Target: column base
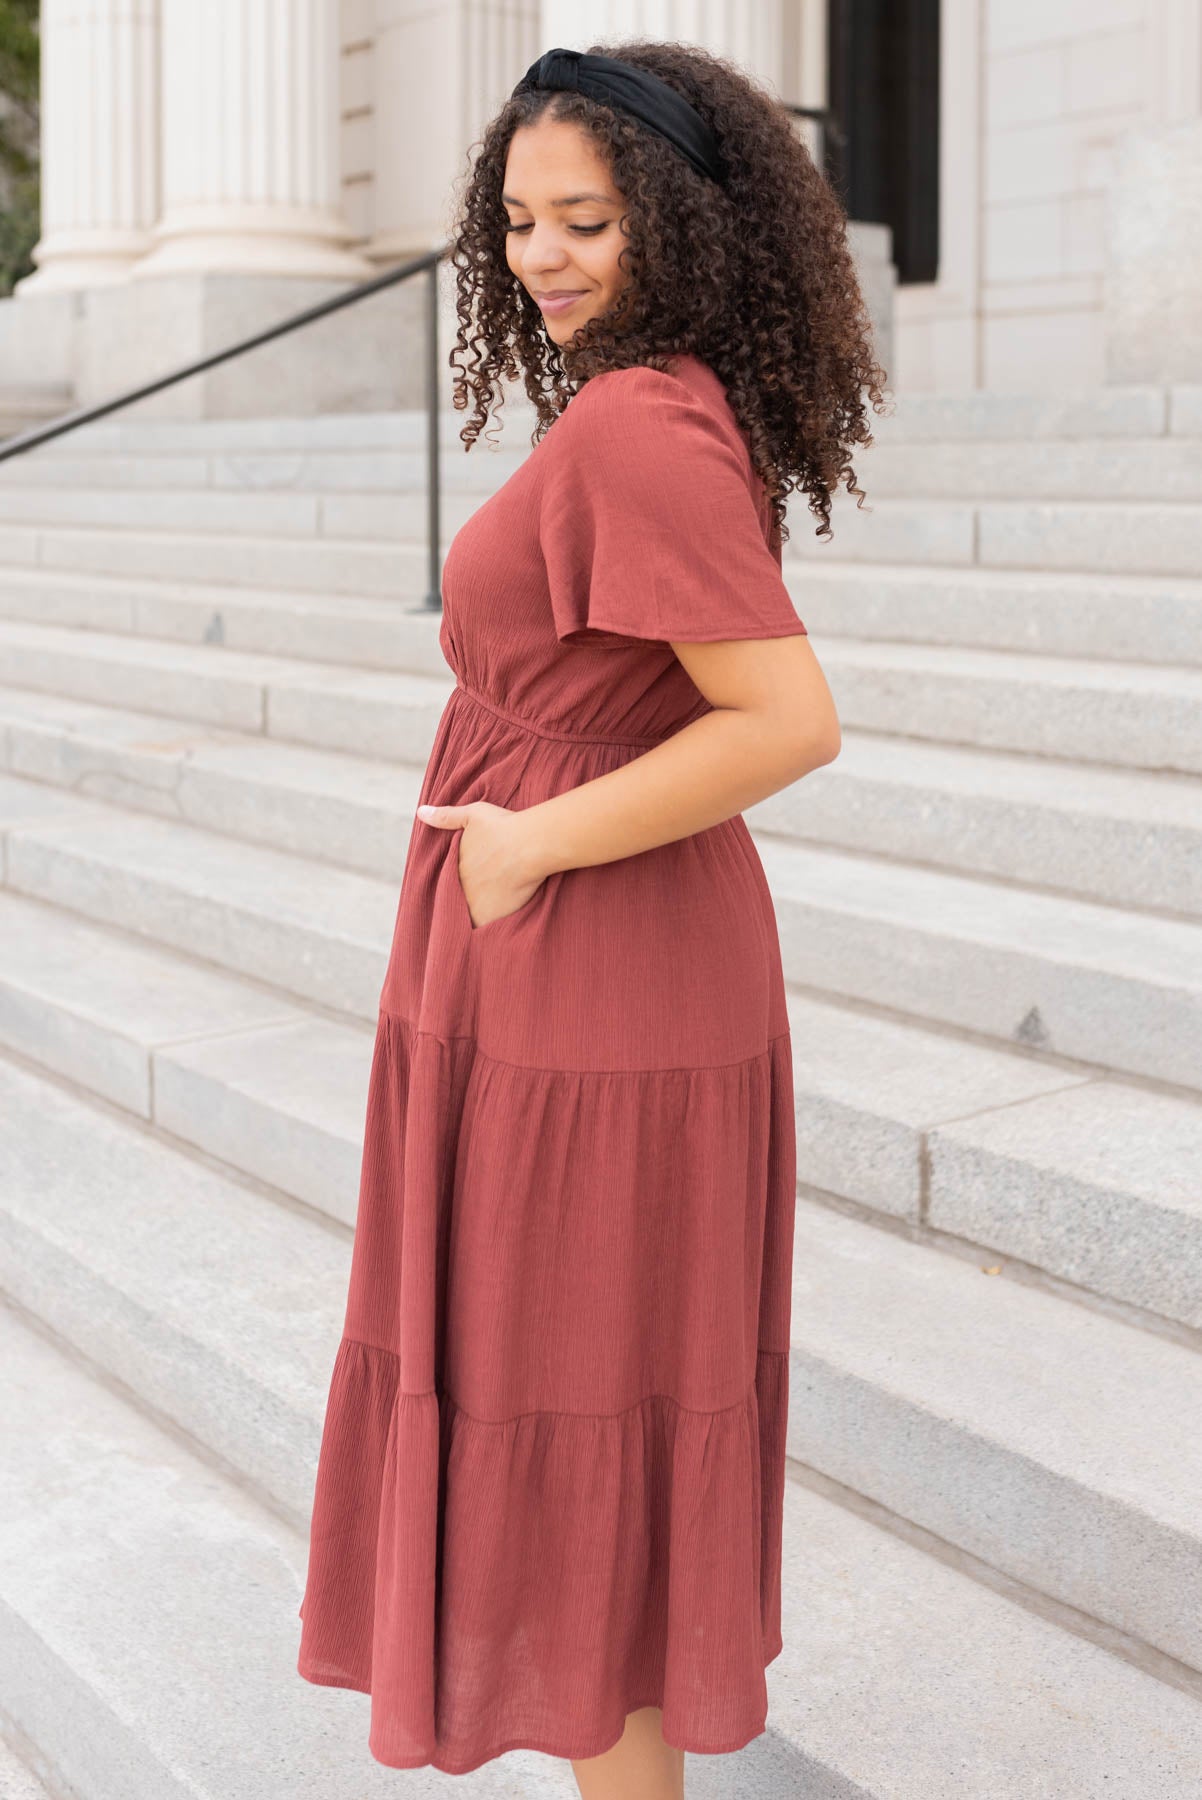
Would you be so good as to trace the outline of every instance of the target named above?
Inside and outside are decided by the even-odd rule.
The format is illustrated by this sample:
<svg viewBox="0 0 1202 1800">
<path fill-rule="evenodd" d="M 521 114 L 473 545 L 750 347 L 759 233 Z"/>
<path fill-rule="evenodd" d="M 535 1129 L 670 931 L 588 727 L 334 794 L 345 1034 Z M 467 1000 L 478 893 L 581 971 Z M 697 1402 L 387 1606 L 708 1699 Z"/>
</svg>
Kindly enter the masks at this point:
<svg viewBox="0 0 1202 1800">
<path fill-rule="evenodd" d="M 246 205 L 196 206 L 176 209 L 156 228 L 149 252 L 130 271 L 134 280 L 171 274 L 242 274 L 323 280 L 368 280 L 377 269 L 367 257 L 348 247 L 350 231 L 334 214 L 313 208 Z"/>
<path fill-rule="evenodd" d="M 147 231 L 88 230 L 54 231 L 34 248 L 33 255 L 36 266 L 34 272 L 15 285 L 14 292 L 23 295 L 73 291 L 112 282 L 126 282 L 139 258 L 145 255 L 153 240 Z"/>
</svg>

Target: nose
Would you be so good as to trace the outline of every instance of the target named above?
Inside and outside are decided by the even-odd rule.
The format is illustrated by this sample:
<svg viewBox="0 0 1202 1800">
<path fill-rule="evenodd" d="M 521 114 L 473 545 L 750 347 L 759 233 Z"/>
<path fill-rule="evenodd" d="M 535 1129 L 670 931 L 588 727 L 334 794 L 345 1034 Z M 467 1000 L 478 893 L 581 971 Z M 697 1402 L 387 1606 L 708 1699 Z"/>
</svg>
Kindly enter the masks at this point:
<svg viewBox="0 0 1202 1800">
<path fill-rule="evenodd" d="M 553 230 L 540 236 L 537 227 L 533 227 L 525 237 L 522 252 L 522 268 L 528 279 L 545 279 L 563 272 L 567 266 L 562 248 L 556 245 Z"/>
</svg>

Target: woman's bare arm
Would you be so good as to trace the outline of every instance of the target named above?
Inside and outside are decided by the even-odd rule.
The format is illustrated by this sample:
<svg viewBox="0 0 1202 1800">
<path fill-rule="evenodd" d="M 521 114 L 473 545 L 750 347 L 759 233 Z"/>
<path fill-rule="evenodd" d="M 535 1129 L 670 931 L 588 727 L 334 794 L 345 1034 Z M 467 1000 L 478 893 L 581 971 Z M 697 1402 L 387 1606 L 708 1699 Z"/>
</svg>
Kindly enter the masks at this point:
<svg viewBox="0 0 1202 1800">
<path fill-rule="evenodd" d="M 830 690 L 806 634 L 775 638 L 678 643 L 672 647 L 692 681 L 715 709 L 623 765 L 515 814 L 525 880 L 536 882 L 555 871 L 600 864 L 656 847 L 711 827 L 835 759 L 841 747 L 840 727 Z"/>
</svg>

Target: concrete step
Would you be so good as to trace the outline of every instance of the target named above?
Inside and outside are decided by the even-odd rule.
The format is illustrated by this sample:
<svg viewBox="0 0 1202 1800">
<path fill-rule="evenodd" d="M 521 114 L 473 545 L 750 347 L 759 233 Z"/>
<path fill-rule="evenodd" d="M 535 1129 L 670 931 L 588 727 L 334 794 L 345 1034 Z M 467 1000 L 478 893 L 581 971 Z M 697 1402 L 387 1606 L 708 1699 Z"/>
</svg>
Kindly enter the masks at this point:
<svg viewBox="0 0 1202 1800">
<path fill-rule="evenodd" d="M 197 491 L 327 493 L 425 492 L 427 463 L 423 420 L 421 432 L 398 435 L 394 446 L 377 448 L 349 443 L 345 448 L 306 446 L 298 439 L 294 447 L 224 448 L 214 440 L 199 441 L 193 449 L 86 450 L 65 439 L 63 453 L 14 457 L 0 464 L 0 489 L 93 489 L 150 495 L 162 489 Z M 512 427 L 495 449 L 480 443 L 468 454 L 444 419 L 439 481 L 445 491 L 492 492 L 531 451 L 530 437 Z"/>
<path fill-rule="evenodd" d="M 800 1205 L 797 1213 L 789 1455 L 1011 1577 L 1195 1671 L 1202 1662 L 1202 1621 L 1192 1603 L 1202 1563 L 1202 1531 L 1195 1504 L 1202 1448 L 1179 1429 L 1202 1402 L 1202 1360 L 1195 1351 L 1017 1281 L 989 1277 L 971 1262 L 812 1205 Z M 0 1280 L 14 1301 L 244 1478 L 302 1529 L 328 1374 L 341 1320 L 350 1241 L 29 1072 L 0 1064 L 0 1099 L 23 1128 L 0 1147 Z"/>
<path fill-rule="evenodd" d="M 16 1752 L 0 1738 L 0 1795 L 5 1800 L 53 1800 L 53 1797 L 34 1771 Z M 9 1717 L 0 1712 L 0 1729 L 15 1730 Z M 45 1760 L 32 1747 L 27 1747 L 29 1753 L 45 1768 Z"/>
<path fill-rule="evenodd" d="M 1195 1672 L 1202 1670 L 1202 1614 L 1194 1602 L 1202 1575 L 1202 1523 L 1196 1500 L 1202 1478 L 1202 1438 L 1184 1425 L 1202 1409 L 1202 1356 L 1190 1348 L 990 1270 L 976 1256 L 953 1256 L 819 1206 L 801 1205 L 796 1216 L 788 1455 L 1024 1585 L 1166 1654 Z"/>
<path fill-rule="evenodd" d="M 972 1243 L 987 1244 L 1020 1261 L 1044 1269 L 1088 1291 L 1116 1298 L 1202 1332 L 1202 1104 L 1112 1081 L 1096 1081 L 1002 1109 L 992 1108 L 933 1130 L 928 1137 L 927 1223 Z"/>
<path fill-rule="evenodd" d="M 869 415 L 877 444 L 986 441 L 1135 440 L 1162 437 L 1202 437 L 1202 384 L 1103 384 L 1071 389 L 910 392 L 890 399 L 891 412 Z M 155 457 L 200 452 L 384 451 L 424 446 L 427 424 L 424 408 L 390 411 L 261 418 L 213 418 L 185 421 L 149 419 L 128 413 L 95 421 L 34 451 L 39 464 L 51 458 L 133 453 Z M 503 406 L 489 433 L 527 443 L 536 414 L 516 384 L 506 391 Z M 462 453 L 461 420 L 444 394 L 439 426 L 443 445 Z"/>
<path fill-rule="evenodd" d="M 777 917 L 786 979 L 822 997 L 847 999 L 1051 1055 L 1195 1090 L 1202 1086 L 1202 929 L 1197 922 L 1139 914 L 1025 888 L 764 837 L 757 842 Z"/>
<path fill-rule="evenodd" d="M 1131 913 L 1064 897 L 765 837 L 759 851 L 773 894 L 787 979 L 828 997 L 847 998 L 1098 1067 L 1196 1089 L 1202 1072 L 1198 1056 L 1202 986 L 1202 928 L 1195 922 Z M 92 822 L 24 823 L 37 798 L 21 791 L 36 786 L 8 776 L 20 822 L 8 832 L 6 883 L 12 889 L 172 945 L 349 1014 L 374 1021 L 395 919 L 396 886 L 169 820 L 105 808 Z"/>
<path fill-rule="evenodd" d="M 85 797 L 61 790 L 47 784 L 0 775 L 0 866 L 7 875 L 7 850 L 13 834 L 26 827 L 44 825 L 103 823 L 114 816 L 112 809 L 93 802 Z"/>
<path fill-rule="evenodd" d="M 368 1701 L 362 1696 L 308 1684 L 295 1672 L 306 1538 L 27 1325 L 0 1308 L 0 1343 L 7 1377 L 0 1402 L 6 1451 L 0 1485 L 0 1662 L 6 1715 L 37 1749 L 52 1794 L 79 1800 L 259 1800 L 286 1794 L 300 1800 L 384 1800 L 397 1792 L 397 1771 L 374 1761 L 366 1747 Z M 570 1792 L 560 1769 L 533 1751 L 517 1751 L 472 1773 L 473 1792 L 503 1800 L 560 1800 Z M 421 1800 L 445 1793 L 448 1778 L 428 1768 L 405 1771 L 405 1793 Z M 315 1455 L 311 1444 L 295 1454 L 298 1478 L 309 1479 Z M 26 1789 L 14 1786 L 0 1792 L 26 1800 Z M 1160 1685 L 1149 1681 L 1146 1704 L 1157 1698 Z"/>
<path fill-rule="evenodd" d="M 6 887 L 188 953 L 228 971 L 246 975 L 343 1014 L 374 1022 L 397 910 L 397 885 L 275 850 L 232 840 L 192 826 L 100 806 L 92 822 L 75 816 L 65 823 L 19 822 L 6 833 Z M 26 786 L 5 777 L 0 785 L 0 819 L 7 814 L 10 786 Z M 12 803 L 30 814 L 35 801 L 18 791 Z"/>
<path fill-rule="evenodd" d="M 47 489 L 34 518 L 24 505 L 0 529 L 0 568 L 46 569 L 379 596 L 407 596 L 422 591 L 425 557 L 425 495 L 328 495 L 313 512 L 306 497 L 289 494 L 197 494 L 164 489 L 150 496 Z M 972 568 L 1202 578 L 1202 505 L 1179 502 L 984 502 L 875 498 L 862 512 L 841 489 L 832 502 L 832 539 L 818 538 L 812 513 L 794 501 L 784 558 L 805 570 L 829 562 Z M 481 493 L 450 491 L 444 497 L 441 550 L 478 507 Z M 88 510 L 98 510 L 107 524 L 81 522 Z M 15 499 L 16 489 L 0 491 L 0 501 Z M 75 523 L 45 517 L 64 513 Z"/>
<path fill-rule="evenodd" d="M 945 500 L 1202 501 L 1202 437 L 1163 434 L 1044 438 L 1039 456 L 1031 456 L 1031 439 L 984 437 L 921 440 L 920 454 L 913 439 L 874 426 L 875 444 L 859 453 L 856 475 L 870 497 Z M 428 480 L 423 420 L 421 432 L 388 448 L 344 447 L 225 448 L 201 439 L 193 449 L 90 452 L 67 445 L 64 455 L 14 458 L 0 464 L 0 495 L 14 489 L 27 496 L 66 489 L 143 497 L 143 510 L 133 512 L 132 523 L 151 523 L 161 490 L 277 495 L 423 494 Z M 529 432 L 512 427 L 495 449 L 479 443 L 467 453 L 444 418 L 439 480 L 445 493 L 488 494 L 530 454 Z M 28 514 L 40 518 L 85 516 L 52 511 Z"/>
<path fill-rule="evenodd" d="M 1092 766 L 1040 757 L 888 737 L 844 727 L 839 758 L 745 811 L 752 829 L 821 846 L 874 854 L 957 873 L 987 876 L 1118 906 L 1202 916 L 1202 786 L 1196 777 Z M 0 692 L 0 719 L 8 713 L 8 697 Z"/>
<path fill-rule="evenodd" d="M 1202 1163 L 1202 1105 L 1061 1069 L 1012 1051 L 998 1050 L 794 994 L 790 997 L 799 1165 L 803 1184 L 919 1227 L 931 1226 L 1183 1325 L 1202 1329 L 1202 1212 L 1194 1173 Z M 346 1225 L 354 1224 L 373 1033 L 366 1023 L 333 1021 L 252 980 L 228 977 L 192 960 L 40 902 L 0 893 L 0 1044 Z"/>
<path fill-rule="evenodd" d="M 194 1438 L 302 1529 L 306 1526 L 323 1407 L 349 1280 L 351 1235 L 318 1216 L 268 1199 L 262 1191 L 51 1081 L 0 1058 L 3 1117 L 20 1122 L 0 1143 L 0 1290 L 125 1387 L 138 1401 Z"/>
<path fill-rule="evenodd" d="M 386 762 L 145 714 L 118 710 L 17 689 L 0 689 L 0 769 L 138 812 L 148 812 L 397 882 L 402 878 L 423 774 L 421 765 Z"/>
<path fill-rule="evenodd" d="M 1195 667 L 1202 663 L 1202 582 L 1186 577 L 930 567 L 813 560 L 795 566 L 786 555 L 784 573 L 803 621 L 815 636 L 1029 653 L 1036 656 Z M 6 590 L 13 577 L 0 582 L 0 608 L 15 617 Z M 89 618 L 63 618 L 63 622 L 90 623 Z M 55 617 L 47 600 L 46 622 Z M 39 596 L 31 594 L 28 607 L 37 605 Z M 40 616 L 30 609 L 19 616 Z"/>
<path fill-rule="evenodd" d="M 926 441 L 919 451 L 913 441 L 880 442 L 858 456 L 856 477 L 869 496 L 893 499 L 1150 502 L 1202 502 L 1202 439 L 1166 436 L 1144 438 L 1043 440 L 1036 455 L 1029 440 Z"/>
<path fill-rule="evenodd" d="M 1202 1323 L 1202 1203 L 1196 1173 L 1202 1162 L 1202 1105 L 1194 1097 L 1162 1094 L 1112 1077 L 1089 1075 L 911 1022 L 889 1019 L 793 991 L 788 1001 L 795 1091 L 798 1176 L 803 1192 L 831 1196 L 922 1233 L 934 1230 L 1053 1276 L 1084 1290 L 1196 1330 Z"/>
<path fill-rule="evenodd" d="M 1202 772 L 1202 669 L 1147 664 L 1128 666 L 1115 662 L 897 643 L 858 642 L 845 638 L 821 642 L 820 654 L 843 724 L 867 730 L 1118 767 L 1195 774 Z"/>
<path fill-rule="evenodd" d="M 1202 583 L 1183 577 L 1113 576 L 874 565 L 853 562 L 795 563 L 785 560 L 784 574 L 805 624 L 815 636 L 1028 653 L 1048 657 L 1196 667 L 1202 664 Z M 0 618 L 37 624 L 67 626 L 375 667 L 434 670 L 445 666 L 436 640 L 441 617 L 416 610 L 418 589 L 407 600 L 263 589 L 153 577 L 111 576 L 0 565 Z"/>
<path fill-rule="evenodd" d="M 215 417 L 189 420 L 148 419 L 127 412 L 91 422 L 37 448 L 20 461 L 41 464 L 46 460 L 129 454 L 157 458 L 177 455 L 342 452 L 356 453 L 425 450 L 427 424 L 425 408 L 246 418 Z M 536 415 L 520 390 L 506 394 L 499 417 L 488 426 L 491 436 L 507 443 L 527 443 Z M 439 426 L 441 447 L 469 461 L 459 434 L 465 421 L 454 411 L 449 391 L 441 397 Z M 1150 389 L 1137 397 L 1142 436 L 1156 429 L 1147 424 Z M 470 456 L 489 456 L 488 445 L 481 442 Z"/>
<path fill-rule="evenodd" d="M 349 1239 L 302 1215 L 275 1207 L 252 1190 L 51 1084 L 0 1062 L 0 1088 L 5 1116 L 23 1121 L 0 1148 L 0 1247 L 5 1291 L 154 1410 L 193 1437 L 304 1527 L 330 1364 L 336 1347 L 349 1264 Z"/>
<path fill-rule="evenodd" d="M 437 639 L 443 614 L 420 608 L 417 599 L 375 599 L 177 582 L 160 579 L 66 574 L 32 569 L 0 570 L 0 619 L 43 627 L 78 628 L 110 634 L 371 668 L 445 675 L 448 668 Z"/>
<path fill-rule="evenodd" d="M 870 415 L 872 432 L 879 445 L 952 441 L 970 445 L 980 442 L 1048 442 L 1058 440 L 1142 440 L 1156 436 L 1202 436 L 1202 388 L 1191 385 L 1102 384 L 1073 389 L 916 391 L 893 398 L 891 413 Z"/>
<path fill-rule="evenodd" d="M 415 603 L 426 591 L 425 539 L 342 539 L 145 529 L 135 530 L 44 525 L 0 525 L 0 572 L 36 567 L 74 573 L 222 583 L 243 587 L 400 599 Z M 455 527 L 444 522 L 443 554 Z"/>
<path fill-rule="evenodd" d="M 304 1575 L 304 1539 L 12 1316 L 0 1315 L 0 1344 L 13 1377 L 2 1393 L 4 1435 L 20 1452 L 6 1461 L 0 1548 L 1 1649 L 13 1713 L 63 1790 L 94 1800 L 260 1800 L 283 1789 L 300 1800 L 364 1800 L 396 1792 L 396 1775 L 366 1751 L 367 1698 L 305 1683 L 295 1674 L 296 1616 Z M 1120 1792 L 1126 1800 L 1189 1800 L 1202 1773 L 1202 1707 L 1197 1700 L 790 1479 L 785 1492 L 783 1654 L 768 1668 L 769 1728 L 738 1753 L 738 1789 L 766 1800 L 968 1800 Z M 518 1749 L 471 1773 L 471 1792 L 515 1800 L 566 1800 L 574 1785 L 566 1762 Z M 687 1756 L 687 1789 L 700 1800 L 730 1800 L 732 1758 Z M 406 1794 L 443 1794 L 449 1778 L 428 1769 L 405 1771 Z M 205 1681 L 179 1678 L 180 1645 Z"/>
<path fill-rule="evenodd" d="M 427 469 L 424 445 L 388 451 L 266 451 L 202 455 L 60 457 L 36 463 L 24 457 L 0 463 L 0 519 L 161 529 L 258 531 L 328 535 L 413 536 L 423 524 Z M 1033 458 L 1029 442 L 987 440 L 925 442 L 918 454 L 912 442 L 878 443 L 861 455 L 856 474 L 870 501 L 969 502 L 1187 503 L 1202 503 L 1202 438 L 1167 437 L 1138 439 L 1069 439 L 1047 442 L 1041 455 Z M 440 457 L 440 492 L 455 506 L 468 496 L 476 505 L 514 473 L 531 450 L 527 439 L 488 450 L 444 447 Z M 805 507 L 794 498 L 790 517 L 801 520 Z"/>
<path fill-rule="evenodd" d="M 807 509 L 797 507 L 790 515 L 791 534 L 784 555 L 821 566 L 822 559 L 1018 569 L 1202 577 L 1202 507 L 1196 503 L 1139 501 L 978 501 L 878 498 L 869 491 L 871 479 L 866 458 L 862 482 L 869 497 L 862 511 L 841 488 L 832 499 L 830 540 L 816 537 L 817 523 Z"/>
<path fill-rule="evenodd" d="M 1041 886 L 1115 904 L 1202 914 L 1202 801 L 1196 779 L 1106 769 L 846 732 L 837 762 L 745 811 L 751 827 L 778 835 Z M 140 811 L 147 811 L 399 881 L 422 779 L 420 756 L 408 765 L 372 759 L 23 689 L 0 687 L 0 769 Z"/>
<path fill-rule="evenodd" d="M 1178 774 L 1202 774 L 1202 669 L 1123 664 L 943 647 L 833 639 L 822 644 L 823 665 L 845 727 L 997 750 Z M 410 761 L 424 758 L 454 677 L 440 651 L 441 674 L 413 674 L 134 637 L 130 634 L 0 620 L 0 683 L 325 746 Z M 438 627 L 433 616 L 415 621 L 431 657 L 438 648 Z"/>
<path fill-rule="evenodd" d="M 167 532 L 309 539 L 354 538 L 417 540 L 425 535 L 427 502 L 423 484 L 383 493 L 306 492 L 255 487 L 250 490 L 164 487 L 146 490 L 81 486 L 18 486 L 11 482 L 0 484 L 0 524 L 63 526 L 139 532 Z M 447 542 L 493 489 L 476 480 L 470 488 L 456 478 L 443 484 L 441 512 Z M 488 460 L 495 487 L 518 465 L 511 460 L 502 472 L 495 457 Z"/>
<path fill-rule="evenodd" d="M 9 686 L 216 727 L 399 761 L 424 762 L 455 678 L 440 653 L 441 675 L 368 670 L 258 654 L 59 627 L 0 623 L 0 681 Z M 436 636 L 431 620 L 421 620 L 422 627 Z"/>
<path fill-rule="evenodd" d="M 354 1228 L 373 1031 L 366 1023 L 332 1019 L 249 977 L 231 977 L 180 951 L 172 951 L 6 891 L 0 894 L 0 1045 L 338 1222 Z M 1024 1091 L 1040 1091 L 1032 1079 Z"/>
<path fill-rule="evenodd" d="M 783 1743 L 761 1738 L 740 1754 L 746 1786 L 715 1769 L 714 1797 L 775 1795 L 769 1770 L 788 1776 L 778 1792 L 795 1800 L 1068 1800 L 1122 1794 L 1125 1800 L 1182 1800 L 1198 1777 L 1202 1701 L 984 1584 L 956 1567 L 790 1478 L 785 1496 L 781 1657 L 767 1669 L 771 1729 Z M 694 1786 L 706 1759 L 688 1761 L 688 1794 L 708 1792 Z M 750 1759 L 761 1744 L 776 1753 L 762 1765 Z"/>
<path fill-rule="evenodd" d="M 166 454 L 92 450 L 76 447 L 75 432 L 0 463 L 0 488 L 84 486 L 147 490 L 180 487 L 195 488 L 209 484 L 212 460 L 202 452 Z"/>
</svg>

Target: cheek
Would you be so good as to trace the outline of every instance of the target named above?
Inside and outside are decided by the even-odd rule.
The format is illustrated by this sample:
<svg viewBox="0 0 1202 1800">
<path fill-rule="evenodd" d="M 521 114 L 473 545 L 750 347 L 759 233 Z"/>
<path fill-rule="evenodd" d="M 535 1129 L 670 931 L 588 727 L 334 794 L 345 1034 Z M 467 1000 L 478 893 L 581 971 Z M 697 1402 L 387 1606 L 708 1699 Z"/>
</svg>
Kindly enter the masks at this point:
<svg viewBox="0 0 1202 1800">
<path fill-rule="evenodd" d="M 611 291 L 621 286 L 625 279 L 625 272 L 619 265 L 619 256 L 624 240 L 614 240 L 603 245 L 599 243 L 593 247 L 592 265 L 590 271 L 596 281 Z"/>
</svg>

